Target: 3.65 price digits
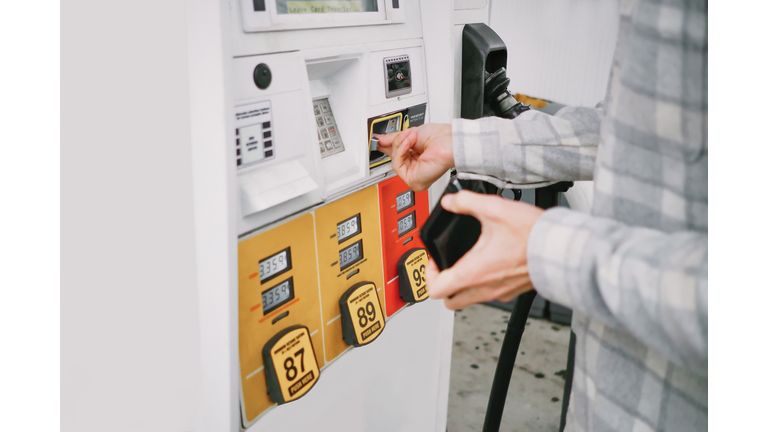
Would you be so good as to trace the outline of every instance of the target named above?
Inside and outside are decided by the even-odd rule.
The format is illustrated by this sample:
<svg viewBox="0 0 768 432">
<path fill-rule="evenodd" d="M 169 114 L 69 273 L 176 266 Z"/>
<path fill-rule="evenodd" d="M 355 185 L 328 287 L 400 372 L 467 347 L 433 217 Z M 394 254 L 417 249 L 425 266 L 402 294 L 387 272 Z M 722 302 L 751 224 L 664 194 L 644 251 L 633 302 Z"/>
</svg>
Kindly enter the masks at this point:
<svg viewBox="0 0 768 432">
<path fill-rule="evenodd" d="M 376 316 L 376 312 L 375 307 L 372 302 L 368 302 L 365 306 L 365 308 L 362 307 L 358 308 L 357 313 L 359 320 L 358 325 L 359 323 L 360 328 L 365 328 L 369 323 L 374 322 Z"/>
</svg>

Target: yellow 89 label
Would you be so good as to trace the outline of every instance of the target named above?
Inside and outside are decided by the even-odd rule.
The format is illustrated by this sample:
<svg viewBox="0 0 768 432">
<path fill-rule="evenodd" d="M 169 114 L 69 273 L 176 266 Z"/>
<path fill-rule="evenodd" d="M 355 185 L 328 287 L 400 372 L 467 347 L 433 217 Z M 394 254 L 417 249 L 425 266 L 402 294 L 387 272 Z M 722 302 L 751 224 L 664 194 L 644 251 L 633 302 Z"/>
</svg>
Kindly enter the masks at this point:
<svg viewBox="0 0 768 432">
<path fill-rule="evenodd" d="M 262 352 L 264 359 L 268 393 L 271 399 L 278 404 L 290 402 L 299 398 L 308 392 L 316 383 L 320 373 L 308 329 L 303 326 L 293 326 L 283 330 L 273 337 L 264 347 Z"/>
<path fill-rule="evenodd" d="M 428 255 L 426 249 L 422 248 L 414 248 L 405 253 L 398 262 L 398 266 L 400 289 L 400 296 L 405 302 L 414 303 L 426 300 L 429 296 L 427 290 L 427 285 L 425 276 L 428 259 Z"/>
<path fill-rule="evenodd" d="M 359 346 L 365 345 L 376 339 L 381 333 L 385 325 L 385 322 L 375 284 L 368 282 L 361 282 L 348 289 L 340 299 L 340 304 L 343 336 L 348 345 Z"/>
</svg>

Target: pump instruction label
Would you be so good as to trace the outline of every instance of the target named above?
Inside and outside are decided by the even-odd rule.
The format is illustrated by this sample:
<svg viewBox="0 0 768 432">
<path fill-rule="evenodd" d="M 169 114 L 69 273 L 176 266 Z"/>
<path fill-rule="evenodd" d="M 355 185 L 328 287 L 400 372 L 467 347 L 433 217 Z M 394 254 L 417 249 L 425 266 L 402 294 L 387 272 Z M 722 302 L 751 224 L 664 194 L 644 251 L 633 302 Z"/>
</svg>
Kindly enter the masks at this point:
<svg viewBox="0 0 768 432">
<path fill-rule="evenodd" d="M 340 300 L 340 307 L 342 311 L 342 329 L 344 338 L 349 345 L 360 346 L 370 343 L 380 335 L 385 325 L 384 316 L 375 285 L 370 282 L 362 282 L 349 289 Z"/>
<path fill-rule="evenodd" d="M 265 101 L 236 107 L 236 144 L 237 166 L 243 168 L 275 157 L 271 101 Z"/>
<path fill-rule="evenodd" d="M 271 399 L 278 404 L 290 402 L 299 398 L 308 392 L 315 384 L 319 375 L 319 369 L 308 329 L 303 326 L 295 326 L 286 329 L 279 333 L 266 344 L 263 350 L 268 392 Z"/>
</svg>

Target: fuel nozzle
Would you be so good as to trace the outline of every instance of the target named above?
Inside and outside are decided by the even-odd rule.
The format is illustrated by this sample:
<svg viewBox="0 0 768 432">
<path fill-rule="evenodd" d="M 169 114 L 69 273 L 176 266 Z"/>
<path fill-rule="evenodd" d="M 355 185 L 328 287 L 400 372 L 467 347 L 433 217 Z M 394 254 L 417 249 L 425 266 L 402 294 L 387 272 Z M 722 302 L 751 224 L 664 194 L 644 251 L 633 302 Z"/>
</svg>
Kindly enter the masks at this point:
<svg viewBox="0 0 768 432">
<path fill-rule="evenodd" d="M 485 114 L 505 118 L 514 118 L 522 113 L 531 109 L 530 106 L 517 101 L 508 90 L 510 80 L 506 75 L 506 69 L 502 67 L 492 73 L 485 71 L 485 81 L 484 90 L 485 100 L 484 106 Z"/>
</svg>

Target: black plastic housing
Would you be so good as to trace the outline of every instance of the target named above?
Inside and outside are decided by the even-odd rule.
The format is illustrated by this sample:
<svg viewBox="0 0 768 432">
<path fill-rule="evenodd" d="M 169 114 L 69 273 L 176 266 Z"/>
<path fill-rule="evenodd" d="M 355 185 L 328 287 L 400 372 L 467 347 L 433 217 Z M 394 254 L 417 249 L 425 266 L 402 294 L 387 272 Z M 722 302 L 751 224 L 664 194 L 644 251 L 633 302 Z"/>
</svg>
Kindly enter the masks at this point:
<svg viewBox="0 0 768 432">
<path fill-rule="evenodd" d="M 420 236 L 430 255 L 441 271 L 451 267 L 476 243 L 481 233 L 481 223 L 473 216 L 456 214 L 443 209 L 439 201 L 420 231 Z M 486 193 L 482 183 L 474 181 L 461 181 L 453 177 L 441 196 L 463 190 L 469 190 L 480 193 Z"/>
</svg>

